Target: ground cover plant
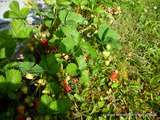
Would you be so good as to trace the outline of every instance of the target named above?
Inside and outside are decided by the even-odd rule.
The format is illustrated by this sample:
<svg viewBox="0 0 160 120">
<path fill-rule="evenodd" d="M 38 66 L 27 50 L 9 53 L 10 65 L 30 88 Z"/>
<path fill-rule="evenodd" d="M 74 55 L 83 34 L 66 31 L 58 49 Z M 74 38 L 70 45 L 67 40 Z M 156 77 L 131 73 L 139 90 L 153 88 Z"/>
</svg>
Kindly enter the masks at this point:
<svg viewBox="0 0 160 120">
<path fill-rule="evenodd" d="M 3 120 L 9 120 L 13 119 L 20 120 L 73 120 L 97 120 L 116 119 L 125 120 L 132 119 L 139 120 L 143 119 L 147 120 L 158 119 L 160 108 L 160 53 L 160 2 L 157 0 L 44 0 L 45 5 L 40 5 L 35 1 L 25 0 L 26 7 L 20 8 L 17 1 L 11 2 L 9 10 L 5 12 L 4 17 L 11 19 L 10 30 L 0 31 L 0 118 Z"/>
</svg>

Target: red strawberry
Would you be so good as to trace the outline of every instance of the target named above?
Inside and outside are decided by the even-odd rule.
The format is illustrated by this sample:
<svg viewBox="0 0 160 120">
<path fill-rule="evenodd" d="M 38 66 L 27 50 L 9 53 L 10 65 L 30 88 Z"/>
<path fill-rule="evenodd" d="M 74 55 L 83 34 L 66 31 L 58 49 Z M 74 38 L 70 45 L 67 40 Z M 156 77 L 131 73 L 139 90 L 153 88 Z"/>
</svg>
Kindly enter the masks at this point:
<svg viewBox="0 0 160 120">
<path fill-rule="evenodd" d="M 117 81 L 118 77 L 119 77 L 117 69 L 116 71 L 112 71 L 110 78 L 111 81 Z"/>
<path fill-rule="evenodd" d="M 40 39 L 40 44 L 44 47 L 48 46 L 48 40 L 46 39 L 42 39 L 41 41 Z"/>
<path fill-rule="evenodd" d="M 78 83 L 78 78 L 73 78 L 72 81 L 75 85 L 76 84 Z"/>
<path fill-rule="evenodd" d="M 72 89 L 70 85 L 69 86 L 67 80 L 64 80 L 63 83 L 63 87 L 65 92 L 68 93 L 72 91 Z"/>
<path fill-rule="evenodd" d="M 65 85 L 64 88 L 65 92 L 68 93 L 72 91 L 72 89 L 70 85 Z"/>
<path fill-rule="evenodd" d="M 58 47 L 56 46 L 52 46 L 48 49 L 53 53 L 59 52 L 58 51 Z"/>
</svg>

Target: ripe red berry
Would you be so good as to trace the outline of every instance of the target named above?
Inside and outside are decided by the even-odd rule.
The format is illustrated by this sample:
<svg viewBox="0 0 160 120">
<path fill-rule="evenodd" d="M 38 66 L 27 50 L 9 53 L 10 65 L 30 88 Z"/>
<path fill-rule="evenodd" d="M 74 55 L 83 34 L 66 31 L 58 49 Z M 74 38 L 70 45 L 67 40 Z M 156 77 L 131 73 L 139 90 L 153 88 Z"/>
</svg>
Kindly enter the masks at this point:
<svg viewBox="0 0 160 120">
<path fill-rule="evenodd" d="M 65 85 L 64 88 L 65 92 L 68 93 L 72 91 L 72 89 L 70 85 Z"/>
<path fill-rule="evenodd" d="M 70 85 L 68 84 L 66 80 L 64 80 L 63 83 L 63 87 L 65 92 L 68 93 L 72 91 L 72 89 Z"/>
<path fill-rule="evenodd" d="M 39 41 L 41 42 L 40 43 L 43 47 L 48 46 L 48 40 L 47 39 L 43 39 Z"/>
<path fill-rule="evenodd" d="M 77 79 L 79 78 L 73 78 L 72 81 L 74 84 L 77 84 L 79 80 Z"/>
<path fill-rule="evenodd" d="M 111 81 L 117 81 L 118 77 L 119 77 L 118 72 L 119 71 L 112 71 L 110 78 Z"/>
</svg>

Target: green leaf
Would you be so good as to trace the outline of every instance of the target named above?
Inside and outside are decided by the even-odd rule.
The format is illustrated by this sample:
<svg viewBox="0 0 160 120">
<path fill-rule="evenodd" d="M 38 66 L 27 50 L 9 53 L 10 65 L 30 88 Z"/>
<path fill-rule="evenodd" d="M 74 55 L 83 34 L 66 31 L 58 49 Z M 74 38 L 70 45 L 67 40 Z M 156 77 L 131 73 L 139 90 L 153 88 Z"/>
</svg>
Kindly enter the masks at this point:
<svg viewBox="0 0 160 120">
<path fill-rule="evenodd" d="M 78 69 L 76 64 L 72 63 L 71 63 L 67 65 L 66 70 L 66 71 L 69 75 L 73 76 L 77 75 L 77 71 Z"/>
<path fill-rule="evenodd" d="M 45 20 L 45 24 L 47 27 L 51 27 L 52 20 L 47 20 L 49 19 Z"/>
<path fill-rule="evenodd" d="M 93 108 L 90 114 L 96 113 L 98 109 L 98 107 L 96 103 L 95 105 L 94 103 Z"/>
<path fill-rule="evenodd" d="M 22 17 L 18 14 L 21 12 L 11 11 L 9 10 L 7 11 L 3 14 L 4 18 L 10 18 L 17 19 L 15 18 L 20 18 Z"/>
<path fill-rule="evenodd" d="M 56 0 L 44 0 L 44 1 L 46 4 L 51 5 L 56 4 Z"/>
<path fill-rule="evenodd" d="M 0 84 L 4 84 L 2 83 L 6 82 L 4 76 L 0 75 Z"/>
<path fill-rule="evenodd" d="M 87 87 L 89 84 L 89 71 L 87 70 L 83 70 L 85 71 L 82 71 L 80 79 L 80 82 L 82 85 Z"/>
<path fill-rule="evenodd" d="M 44 72 L 43 68 L 33 62 L 26 62 L 28 61 L 20 63 L 19 64 L 18 66 L 19 68 L 22 72 L 24 74 L 28 72 L 31 73 L 36 74 L 40 74 Z"/>
<path fill-rule="evenodd" d="M 12 37 L 9 33 L 9 30 L 3 30 L 5 31 L 0 31 L 0 48 L 5 48 L 5 53 L 6 57 L 11 57 L 13 55 L 16 45 L 16 40 L 13 38 Z M 4 52 L 3 49 L 2 51 Z"/>
<path fill-rule="evenodd" d="M 160 95 L 155 98 L 157 99 L 155 100 L 160 101 Z"/>
<path fill-rule="evenodd" d="M 59 84 L 56 80 L 52 80 L 48 82 L 46 86 L 45 91 L 47 91 L 49 93 L 54 93 L 55 96 L 58 96 L 61 90 L 61 88 Z"/>
<path fill-rule="evenodd" d="M 82 6 L 86 6 L 87 5 L 89 1 L 87 0 L 73 0 L 71 1 L 77 5 Z"/>
<path fill-rule="evenodd" d="M 51 55 L 47 56 L 47 61 L 48 69 L 49 73 L 54 74 L 56 74 L 59 70 L 60 67 L 54 55 Z"/>
<path fill-rule="evenodd" d="M 118 88 L 119 84 L 118 83 L 114 83 L 110 86 L 113 88 Z"/>
<path fill-rule="evenodd" d="M 105 44 L 109 42 L 113 42 L 111 41 L 115 42 L 114 41 L 119 39 L 120 37 L 117 32 L 116 32 L 108 27 L 105 23 L 104 23 L 100 25 L 98 31 L 98 35 L 102 43 L 103 41 Z"/>
<path fill-rule="evenodd" d="M 96 13 L 98 14 L 105 13 L 105 10 L 101 7 L 97 7 L 95 10 Z"/>
<path fill-rule="evenodd" d="M 11 18 L 10 15 L 10 11 L 8 10 L 9 11 L 5 11 L 3 15 L 4 18 Z"/>
<path fill-rule="evenodd" d="M 109 29 L 109 27 L 104 23 L 105 24 L 101 24 L 99 27 L 98 31 L 98 35 L 101 41 L 102 40 L 103 41 L 104 40 Z"/>
<path fill-rule="evenodd" d="M 131 89 L 137 92 L 138 91 L 142 89 L 143 88 L 143 84 L 141 84 L 138 82 L 132 81 L 134 82 L 130 82 L 129 87 Z"/>
<path fill-rule="evenodd" d="M 2 68 L 6 71 L 8 69 L 15 68 L 20 64 L 17 62 L 11 62 L 7 64 Z"/>
<path fill-rule="evenodd" d="M 81 95 L 75 94 L 74 93 L 74 98 L 79 102 L 83 102 L 84 100 L 84 99 Z"/>
<path fill-rule="evenodd" d="M 51 55 L 43 56 L 42 55 L 42 59 L 40 65 L 41 66 L 42 66 L 44 70 L 45 70 L 50 74 L 54 75 L 59 71 L 60 67 L 60 66 L 54 54 L 49 54 Z"/>
<path fill-rule="evenodd" d="M 76 44 L 75 44 L 75 42 L 72 37 L 67 37 L 62 40 L 62 43 L 64 45 L 65 49 L 68 52 L 74 49 L 73 48 L 75 47 Z M 62 48 L 63 50 L 64 48 Z M 63 46 L 62 46 L 63 47 Z"/>
<path fill-rule="evenodd" d="M 73 3 L 77 5 L 80 5 L 81 1 L 82 0 L 72 0 Z"/>
<path fill-rule="evenodd" d="M 1 91 L 0 92 L 4 93 L 7 92 L 7 84 L 8 84 L 4 76 L 0 75 L 0 89 Z"/>
<path fill-rule="evenodd" d="M 57 0 L 57 4 L 60 5 L 67 6 L 71 4 L 72 3 L 68 0 Z"/>
<path fill-rule="evenodd" d="M 73 39 L 75 43 L 73 44 L 77 45 L 79 43 L 80 39 L 80 34 L 76 29 L 74 25 L 65 25 L 67 26 L 63 26 L 62 29 L 63 33 L 68 37 Z"/>
<path fill-rule="evenodd" d="M 7 81 L 12 83 L 13 84 L 19 84 L 20 83 L 22 78 L 21 74 L 19 70 L 11 69 L 7 71 L 6 72 L 6 79 Z"/>
<path fill-rule="evenodd" d="M 107 37 L 110 38 L 115 39 L 119 39 L 120 38 L 119 34 L 115 31 L 111 29 L 109 29 L 107 33 Z"/>
<path fill-rule="evenodd" d="M 60 19 L 63 24 L 65 23 L 69 23 L 67 22 L 72 21 L 76 23 L 77 24 L 87 24 L 88 23 L 86 19 L 79 14 L 77 14 L 77 13 L 65 10 L 61 10 L 63 11 L 60 11 L 59 16 Z"/>
<path fill-rule="evenodd" d="M 13 20 L 11 23 L 11 32 L 13 36 L 13 37 L 18 38 L 26 38 L 30 37 L 31 31 L 32 33 L 32 28 L 26 24 L 23 20 Z"/>
<path fill-rule="evenodd" d="M 78 14 L 74 12 L 69 12 L 67 17 L 66 20 L 69 21 L 73 21 L 77 23 L 78 24 L 87 24 L 88 23 L 86 19 L 79 14 Z"/>
<path fill-rule="evenodd" d="M 20 87 L 22 77 L 20 71 L 13 69 L 9 69 L 11 70 L 7 70 L 6 73 L 6 80 L 8 83 L 8 89 L 11 90 L 15 90 L 19 88 L 17 87 Z"/>
<path fill-rule="evenodd" d="M 16 1 L 12 1 L 9 6 L 12 11 L 16 11 L 16 12 L 20 10 L 19 3 Z"/>
<path fill-rule="evenodd" d="M 103 99 L 102 101 L 98 101 L 98 107 L 101 108 L 105 105 L 105 101 Z"/>
<path fill-rule="evenodd" d="M 48 105 L 47 106 L 51 103 L 52 99 L 50 96 L 46 95 L 42 95 L 41 97 L 41 101 L 44 105 Z"/>
<path fill-rule="evenodd" d="M 38 111 L 39 109 L 39 113 L 44 114 L 45 112 L 45 114 L 49 112 L 49 105 L 52 101 L 52 97 L 51 97 L 48 95 L 42 95 L 41 98 L 39 107 Z"/>
<path fill-rule="evenodd" d="M 2 59 L 6 57 L 5 50 L 5 48 L 1 48 L 0 51 L 0 59 Z"/>
<path fill-rule="evenodd" d="M 49 107 L 50 107 L 50 109 L 54 111 L 58 111 L 58 101 L 52 101 Z"/>
<path fill-rule="evenodd" d="M 26 7 L 24 7 L 20 10 L 21 18 L 26 18 L 29 13 L 30 9 Z"/>
<path fill-rule="evenodd" d="M 32 62 L 23 62 L 18 65 L 18 66 L 20 70 L 24 73 L 30 71 L 31 69 L 34 65 L 34 63 Z"/>
<path fill-rule="evenodd" d="M 82 42 L 80 45 L 82 50 L 88 54 L 94 59 L 97 58 L 97 53 L 95 49 L 87 42 Z"/>
<path fill-rule="evenodd" d="M 58 100 L 52 101 L 49 108 L 53 111 L 60 113 L 63 113 L 67 111 L 70 107 L 70 103 L 69 99 L 61 99 L 63 100 Z"/>
<path fill-rule="evenodd" d="M 66 23 L 66 18 L 68 14 L 68 11 L 66 10 L 61 10 L 59 13 L 59 18 L 62 24 Z"/>
<path fill-rule="evenodd" d="M 29 13 L 30 9 L 26 7 L 24 7 L 20 10 L 18 3 L 14 1 L 13 4 L 11 2 L 10 6 L 10 10 L 7 11 L 3 14 L 4 18 L 8 18 L 19 19 L 20 18 L 21 19 L 25 19 Z"/>
<path fill-rule="evenodd" d="M 160 81 L 160 75 L 156 75 L 153 77 L 152 78 L 150 81 L 150 85 L 151 83 L 152 87 L 158 86 Z"/>
<path fill-rule="evenodd" d="M 87 65 L 86 60 L 85 62 L 84 56 L 80 55 L 82 56 L 80 56 L 76 58 L 78 65 L 79 69 L 82 70 L 86 69 Z"/>
<path fill-rule="evenodd" d="M 33 66 L 31 70 L 32 73 L 40 74 L 44 72 L 43 68 L 41 67 L 37 64 Z"/>
</svg>

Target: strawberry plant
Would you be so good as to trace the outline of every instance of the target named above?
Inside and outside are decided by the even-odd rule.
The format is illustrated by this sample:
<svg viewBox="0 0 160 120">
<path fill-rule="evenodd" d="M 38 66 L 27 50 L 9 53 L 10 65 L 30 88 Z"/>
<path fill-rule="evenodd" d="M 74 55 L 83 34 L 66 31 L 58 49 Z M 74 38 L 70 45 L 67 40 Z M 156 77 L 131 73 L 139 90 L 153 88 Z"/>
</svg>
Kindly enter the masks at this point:
<svg viewBox="0 0 160 120">
<path fill-rule="evenodd" d="M 92 79 L 92 65 L 97 61 L 97 57 L 100 52 L 106 49 L 108 44 L 114 49 L 119 47 L 118 38 L 119 40 L 118 34 L 109 27 L 106 20 L 107 14 L 104 9 L 99 7 L 102 3 L 99 1 L 84 1 L 86 0 L 78 1 L 73 0 L 71 1 L 60 1 L 44 0 L 44 7 L 41 7 L 35 2 L 26 1 L 26 7 L 20 8 L 17 1 L 13 1 L 9 6 L 10 9 L 4 13 L 4 18 L 11 18 L 10 29 L 5 32 L 6 35 L 1 37 L 2 40 L 0 54 L 2 70 L 0 80 L 3 85 L 1 87 L 3 94 L 17 102 L 17 106 L 21 104 L 17 109 L 16 115 L 18 119 L 26 117 L 26 114 L 30 115 L 34 114 L 35 116 L 39 114 L 52 115 L 56 115 L 60 118 L 59 114 L 66 114 L 72 106 L 72 99 L 77 99 L 81 100 L 80 95 L 90 84 L 90 80 Z M 9 43 L 14 44 L 10 49 L 5 40 L 7 38 L 8 43 L 10 38 L 13 40 Z M 14 52 L 8 54 L 12 48 Z M 29 112 L 31 108 L 36 112 Z M 34 14 L 31 20 L 30 14 Z"/>
</svg>

